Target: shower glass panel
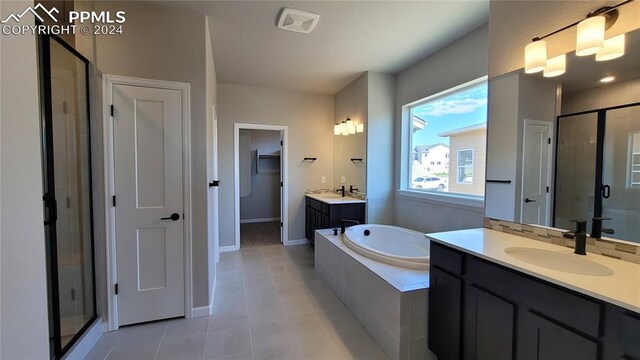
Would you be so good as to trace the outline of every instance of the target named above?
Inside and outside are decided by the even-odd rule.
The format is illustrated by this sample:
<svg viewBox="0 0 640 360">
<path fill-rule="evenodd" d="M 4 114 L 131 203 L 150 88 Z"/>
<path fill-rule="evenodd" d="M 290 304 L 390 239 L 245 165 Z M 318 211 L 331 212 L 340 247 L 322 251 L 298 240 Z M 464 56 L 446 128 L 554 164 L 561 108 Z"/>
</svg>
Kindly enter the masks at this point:
<svg viewBox="0 0 640 360">
<path fill-rule="evenodd" d="M 640 232 L 640 211 L 637 206 L 640 202 L 640 106 L 633 106 L 624 108 L 606 111 L 606 123 L 604 147 L 603 168 L 603 217 L 612 219 L 604 222 L 604 227 L 614 229 L 615 234 L 602 234 L 607 237 L 637 241 L 637 237 Z"/>
<path fill-rule="evenodd" d="M 51 357 L 57 359 L 65 353 L 96 317 L 94 278 L 90 150 L 87 81 L 87 61 L 56 38 L 44 36 L 40 40 L 41 72 L 43 115 L 42 127 L 43 135 L 45 228 L 47 247 L 47 258 L 50 319 Z"/>
<path fill-rule="evenodd" d="M 554 226 L 563 229 L 573 229 L 575 225 L 570 222 L 575 219 L 592 219 L 594 211 L 594 194 L 596 174 L 598 119 L 597 112 L 579 115 L 567 116 L 559 119 L 557 156 Z M 588 225 L 589 232 L 591 225 L 589 220 Z"/>
</svg>

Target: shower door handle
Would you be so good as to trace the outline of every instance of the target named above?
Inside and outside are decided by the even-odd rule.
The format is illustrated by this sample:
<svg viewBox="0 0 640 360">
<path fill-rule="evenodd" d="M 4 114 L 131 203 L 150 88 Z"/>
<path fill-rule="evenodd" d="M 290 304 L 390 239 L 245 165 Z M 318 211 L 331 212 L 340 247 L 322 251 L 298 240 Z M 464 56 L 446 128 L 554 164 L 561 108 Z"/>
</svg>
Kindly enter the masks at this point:
<svg viewBox="0 0 640 360">
<path fill-rule="evenodd" d="M 608 199 L 610 197 L 611 187 L 608 185 L 603 185 L 602 188 L 602 196 L 604 199 Z"/>
<path fill-rule="evenodd" d="M 43 202 L 44 200 L 45 206 L 50 209 L 49 210 L 48 215 L 49 215 L 49 219 L 44 221 L 44 225 L 50 225 L 56 222 L 57 220 L 57 203 L 56 199 L 49 194 L 45 194 L 43 197 Z"/>
</svg>

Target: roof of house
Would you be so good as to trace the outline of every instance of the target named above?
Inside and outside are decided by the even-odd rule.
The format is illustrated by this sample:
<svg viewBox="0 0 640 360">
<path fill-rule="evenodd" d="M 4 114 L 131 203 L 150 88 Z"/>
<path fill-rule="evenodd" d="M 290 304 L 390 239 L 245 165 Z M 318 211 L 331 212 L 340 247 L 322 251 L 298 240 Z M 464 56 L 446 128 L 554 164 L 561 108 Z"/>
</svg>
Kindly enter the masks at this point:
<svg viewBox="0 0 640 360">
<path fill-rule="evenodd" d="M 437 147 L 442 146 L 448 149 L 449 148 L 446 144 L 440 143 L 435 143 L 437 144 L 429 145 L 421 145 L 417 146 L 414 148 L 415 152 L 422 153 L 427 152 L 432 149 Z"/>
<path fill-rule="evenodd" d="M 486 122 L 482 122 L 484 123 L 480 123 L 460 128 L 441 133 L 438 134 L 438 136 L 443 137 L 448 137 L 454 135 L 456 135 L 469 132 L 483 129 L 487 126 Z"/>
</svg>

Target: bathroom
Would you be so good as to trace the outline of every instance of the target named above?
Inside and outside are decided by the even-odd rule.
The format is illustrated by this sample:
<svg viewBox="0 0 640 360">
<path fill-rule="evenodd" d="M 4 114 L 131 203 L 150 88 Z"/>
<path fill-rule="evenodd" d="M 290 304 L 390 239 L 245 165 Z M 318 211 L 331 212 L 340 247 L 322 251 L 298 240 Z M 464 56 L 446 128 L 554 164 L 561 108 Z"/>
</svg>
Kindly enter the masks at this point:
<svg viewBox="0 0 640 360">
<path fill-rule="evenodd" d="M 123 34 L 2 35 L 2 153 L 21 157 L 2 156 L 2 270 L 1 358 L 174 359 L 627 359 L 640 358 L 640 257 L 637 198 L 639 151 L 640 2 L 602 1 L 318 2 L 66 1 L 2 1 L 0 8 L 7 22 L 37 21 L 72 11 L 124 13 Z M 56 89 L 70 70 L 79 92 Z M 574 54 L 588 39 L 597 42 L 589 57 Z M 77 120 L 64 133 L 55 129 L 61 118 Z M 79 159 L 77 174 L 65 168 L 67 162 Z M 65 58 L 75 67 L 56 68 L 56 60 Z M 580 29 L 589 25 L 591 37 L 583 41 Z M 11 273 L 24 274 L 18 283 L 9 277 Z M 134 130 L 128 117 L 142 121 Z"/>
</svg>

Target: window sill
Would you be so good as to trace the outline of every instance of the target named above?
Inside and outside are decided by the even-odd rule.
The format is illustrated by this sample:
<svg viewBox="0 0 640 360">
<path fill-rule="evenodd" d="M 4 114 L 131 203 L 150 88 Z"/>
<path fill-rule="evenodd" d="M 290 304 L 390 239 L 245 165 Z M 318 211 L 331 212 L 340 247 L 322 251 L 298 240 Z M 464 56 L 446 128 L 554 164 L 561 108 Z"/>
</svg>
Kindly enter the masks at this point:
<svg viewBox="0 0 640 360">
<path fill-rule="evenodd" d="M 484 209 L 484 198 L 477 196 L 467 196 L 458 194 L 438 193 L 401 189 L 397 190 L 397 194 L 402 198 L 430 202 L 435 202 L 470 207 L 480 209 Z"/>
</svg>

